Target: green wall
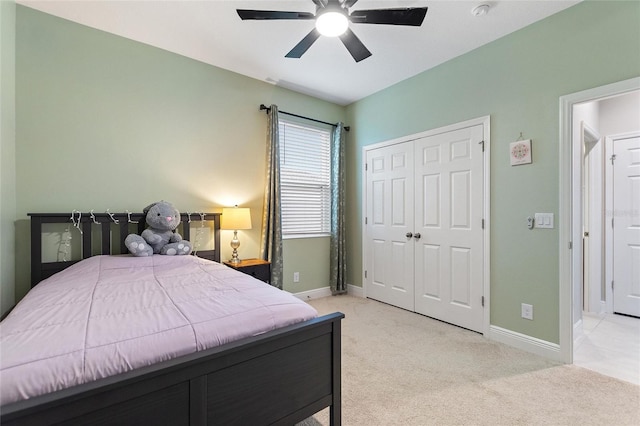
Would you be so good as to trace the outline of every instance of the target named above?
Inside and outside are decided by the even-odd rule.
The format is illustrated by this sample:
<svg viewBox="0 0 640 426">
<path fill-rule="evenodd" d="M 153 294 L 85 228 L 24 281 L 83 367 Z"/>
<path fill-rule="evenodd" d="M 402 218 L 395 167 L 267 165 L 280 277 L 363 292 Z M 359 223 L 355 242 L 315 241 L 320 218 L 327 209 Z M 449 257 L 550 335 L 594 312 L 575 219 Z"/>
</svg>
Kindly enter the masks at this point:
<svg viewBox="0 0 640 426">
<path fill-rule="evenodd" d="M 553 212 L 558 219 L 559 173 L 558 169 L 559 96 L 639 76 L 640 69 L 640 2 L 595 2 L 587 1 L 350 105 L 347 109 L 347 121 L 352 127 L 347 154 L 349 164 L 347 198 L 351 201 L 348 208 L 348 282 L 361 287 L 362 253 L 362 148 L 367 145 L 487 115 L 491 117 L 491 324 L 555 343 L 559 343 L 559 296 L 558 229 L 528 231 L 525 219 L 536 212 Z M 521 131 L 525 139 L 533 139 L 533 165 L 514 167 L 509 166 L 508 145 L 519 138 Z M 520 319 L 520 306 L 522 302 L 534 305 L 534 321 Z"/>
<path fill-rule="evenodd" d="M 20 6 L 16 6 L 16 144 L 2 142 L 4 160 L 7 148 L 15 147 L 15 190 L 2 193 L 1 209 L 16 210 L 16 297 L 21 298 L 28 285 L 28 234 L 26 213 L 32 211 L 107 210 L 139 210 L 148 203 L 164 197 L 184 211 L 213 210 L 235 204 L 251 207 L 254 229 L 241 232 L 241 257 L 257 257 L 262 207 L 266 117 L 257 108 L 260 103 L 277 103 L 280 108 L 329 121 L 344 121 L 351 126 L 347 144 L 348 254 L 348 283 L 361 286 L 362 256 L 362 147 L 371 144 L 491 114 L 491 324 L 558 343 L 558 231 L 527 231 L 525 218 L 535 212 L 558 212 L 558 140 L 559 96 L 640 75 L 640 2 L 590 2 L 587 1 L 364 99 L 345 108 L 296 93 L 132 41 L 57 18 Z M 327 286 L 328 281 L 327 240 L 322 239 L 285 241 L 285 289 L 296 292 Z M 534 164 L 511 168 L 508 163 L 508 145 L 520 135 L 533 139 Z M 521 302 L 535 305 L 535 321 L 520 320 Z M 230 256 L 229 233 L 222 232 L 223 258 Z M 2 295 L 12 292 L 3 264 Z M 3 64 L 7 31 L 2 8 Z M 301 283 L 291 282 L 294 271 L 300 271 Z M 3 85 L 13 77 L 2 73 Z M 10 229 L 3 224 L 0 233 Z M 2 258 L 8 250 L 2 245 Z"/>
<path fill-rule="evenodd" d="M 8 311 L 15 302 L 15 239 L 14 222 L 16 218 L 16 192 L 15 181 L 16 177 L 15 156 L 15 37 L 16 7 L 14 1 L 0 1 L 0 272 L 0 316 Z"/>
<path fill-rule="evenodd" d="M 293 293 L 298 293 L 325 287 L 329 286 L 330 276 L 330 237 L 318 237 L 316 238 L 296 238 L 284 240 L 283 247 L 283 254 L 285 261 L 283 268 L 284 284 L 284 288 Z M 294 272 L 299 272 L 299 283 L 293 283 L 293 276 Z"/>
<path fill-rule="evenodd" d="M 251 208 L 253 230 L 240 232 L 240 257 L 258 257 L 264 181 L 266 115 L 258 109 L 260 104 L 276 104 L 282 109 L 332 122 L 344 121 L 345 108 L 104 32 L 93 29 L 18 5 L 16 29 L 16 120 L 17 298 L 26 293 L 29 281 L 28 212 L 69 212 L 73 209 L 85 211 L 139 211 L 149 203 L 161 199 L 172 201 L 181 211 L 219 211 L 222 207 L 236 204 Z M 222 231 L 222 259 L 230 257 L 231 231 Z M 304 249 L 317 252 L 316 244 L 310 240 Z M 318 269 L 329 268 L 313 260 Z"/>
</svg>

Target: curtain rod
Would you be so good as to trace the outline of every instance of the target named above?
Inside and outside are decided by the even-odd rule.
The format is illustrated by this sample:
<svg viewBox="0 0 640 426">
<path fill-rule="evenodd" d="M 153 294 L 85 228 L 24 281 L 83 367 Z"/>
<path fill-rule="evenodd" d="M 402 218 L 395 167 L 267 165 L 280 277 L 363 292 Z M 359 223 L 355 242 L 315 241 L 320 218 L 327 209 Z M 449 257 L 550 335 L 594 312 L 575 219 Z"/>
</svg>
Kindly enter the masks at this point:
<svg viewBox="0 0 640 426">
<path fill-rule="evenodd" d="M 292 116 L 324 124 L 336 127 L 338 125 L 336 124 L 323 121 L 312 118 L 283 111 L 279 110 L 278 112 L 283 114 Z M 271 109 L 263 104 L 260 105 L 260 110 L 266 110 L 267 112 Z M 343 128 L 347 131 L 351 130 L 350 129 L 350 126 L 346 126 Z"/>
</svg>

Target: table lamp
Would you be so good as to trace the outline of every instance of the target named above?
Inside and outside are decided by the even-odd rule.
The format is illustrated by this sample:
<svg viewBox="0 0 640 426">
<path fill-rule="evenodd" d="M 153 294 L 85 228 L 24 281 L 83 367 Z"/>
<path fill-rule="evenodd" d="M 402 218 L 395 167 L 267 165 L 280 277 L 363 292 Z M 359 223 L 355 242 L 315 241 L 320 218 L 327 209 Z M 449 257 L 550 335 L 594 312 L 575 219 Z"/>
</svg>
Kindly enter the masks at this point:
<svg viewBox="0 0 640 426">
<path fill-rule="evenodd" d="M 238 208 L 237 206 L 232 208 L 223 208 L 221 222 L 221 229 L 226 230 L 234 230 L 234 235 L 230 245 L 233 249 L 232 258 L 228 261 L 235 264 L 240 262 L 238 255 L 237 250 L 240 245 L 237 235 L 237 230 L 246 230 L 252 228 L 251 223 L 250 208 Z"/>
</svg>

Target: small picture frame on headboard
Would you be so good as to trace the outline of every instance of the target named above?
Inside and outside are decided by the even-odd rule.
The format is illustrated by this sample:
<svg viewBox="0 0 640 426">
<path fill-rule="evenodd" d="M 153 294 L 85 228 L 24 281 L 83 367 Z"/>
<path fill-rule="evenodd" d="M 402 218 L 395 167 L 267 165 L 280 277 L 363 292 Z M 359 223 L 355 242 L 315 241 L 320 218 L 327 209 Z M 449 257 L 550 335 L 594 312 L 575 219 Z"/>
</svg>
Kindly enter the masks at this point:
<svg viewBox="0 0 640 426">
<path fill-rule="evenodd" d="M 531 140 L 519 140 L 515 142 L 510 143 L 510 160 L 511 166 L 521 165 L 528 164 L 532 163 L 532 159 Z"/>
</svg>

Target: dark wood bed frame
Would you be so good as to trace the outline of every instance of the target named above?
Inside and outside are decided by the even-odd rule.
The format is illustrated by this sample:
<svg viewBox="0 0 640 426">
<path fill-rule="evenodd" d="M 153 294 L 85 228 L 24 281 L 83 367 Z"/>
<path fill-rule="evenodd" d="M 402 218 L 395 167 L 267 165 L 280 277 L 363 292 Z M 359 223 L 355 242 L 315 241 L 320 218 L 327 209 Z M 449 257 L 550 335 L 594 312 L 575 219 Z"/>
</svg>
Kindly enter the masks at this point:
<svg viewBox="0 0 640 426">
<path fill-rule="evenodd" d="M 293 425 L 329 406 L 331 425 L 341 425 L 341 320 L 345 315 L 338 312 L 207 350 L 191 354 L 110 377 L 0 407 L 0 422 L 3 426 L 16 425 L 181 425 Z M 29 214 L 31 219 L 32 285 L 76 262 L 71 261 L 42 263 L 42 225 L 46 223 L 71 223 L 71 214 Z M 98 226 L 101 231 L 101 254 L 112 254 L 111 239 L 113 220 L 108 214 L 95 214 L 97 225 L 89 214 L 81 213 L 83 259 L 91 256 L 92 232 Z M 116 213 L 112 217 L 128 226 L 119 226 L 120 253 L 127 253 L 123 240 L 129 232 L 129 221 L 139 221 L 137 231 L 144 229 L 143 214 Z M 214 222 L 215 250 L 198 251 L 196 255 L 220 261 L 219 248 L 220 213 L 208 213 L 203 217 Z M 184 226 L 181 233 L 185 239 L 189 239 L 189 226 Z M 191 221 L 201 220 L 200 214 L 191 214 Z M 183 225 L 189 218 L 187 214 L 182 214 Z"/>
</svg>

